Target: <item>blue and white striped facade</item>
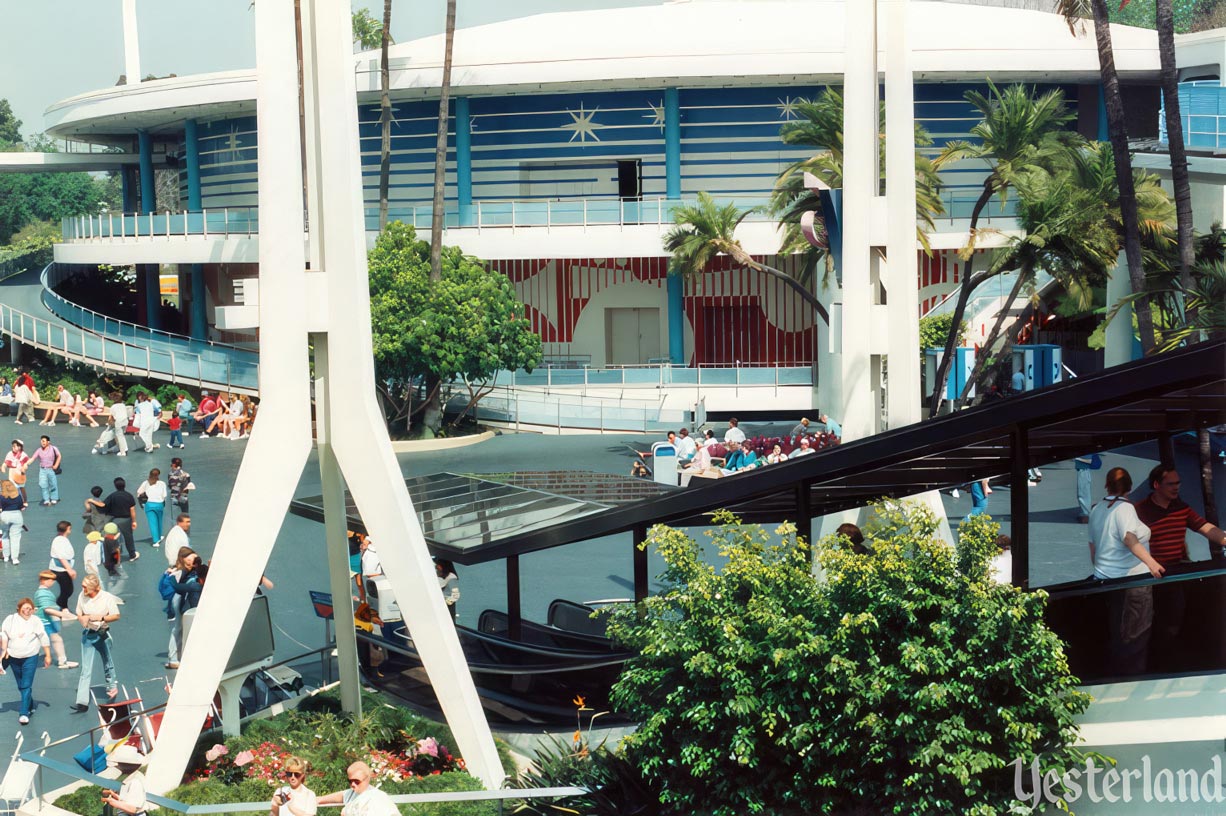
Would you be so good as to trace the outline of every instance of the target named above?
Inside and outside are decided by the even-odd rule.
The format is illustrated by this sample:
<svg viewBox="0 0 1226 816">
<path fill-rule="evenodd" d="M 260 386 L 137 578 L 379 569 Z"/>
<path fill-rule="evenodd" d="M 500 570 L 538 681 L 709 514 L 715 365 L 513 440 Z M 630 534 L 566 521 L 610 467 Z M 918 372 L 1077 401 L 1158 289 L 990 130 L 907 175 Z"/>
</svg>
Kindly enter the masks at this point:
<svg viewBox="0 0 1226 816">
<path fill-rule="evenodd" d="M 796 118 L 795 103 L 841 83 L 843 1 L 839 0 L 696 0 L 652 7 L 538 15 L 456 32 L 445 192 L 447 241 L 491 262 L 491 267 L 512 277 L 554 355 L 589 358 L 594 365 L 620 362 L 603 339 L 613 331 L 599 316 L 611 310 L 638 309 L 640 322 L 659 313 L 659 344 L 639 356 L 693 365 L 772 364 L 758 347 L 766 335 L 791 356 L 823 334 L 776 282 L 720 268 L 706 281 L 662 281 L 660 238 L 671 224 L 671 209 L 702 191 L 745 206 L 764 204 L 780 171 L 817 150 L 783 145 L 779 128 Z M 193 334 L 254 327 L 251 310 L 235 309 L 234 281 L 258 273 L 250 247 L 234 231 L 257 235 L 254 73 L 231 73 L 145 82 L 137 89 L 109 89 L 57 104 L 48 112 L 48 131 L 61 138 L 98 136 L 178 157 L 182 210 L 207 212 L 205 219 L 181 218 L 225 246 L 218 252 L 142 247 L 137 263 L 176 263 L 190 279 Z M 1041 12 L 913 0 L 909 24 L 915 46 L 915 116 L 933 138 L 933 154 L 950 140 L 966 138 L 979 116 L 964 98 L 966 90 L 1016 82 L 1062 90 L 1082 132 L 1096 130 L 1097 106 L 1078 103 L 1096 97 L 1097 57 L 1092 37 L 1071 38 L 1062 18 Z M 391 58 L 393 114 L 389 200 L 390 216 L 428 229 L 432 197 L 441 36 L 394 45 Z M 966 162 L 942 170 L 945 213 L 932 237 L 936 255 L 921 262 L 920 304 L 931 305 L 961 280 L 956 249 L 965 243 L 966 219 L 988 167 Z M 380 139 L 377 53 L 355 54 L 367 225 L 372 241 L 377 222 Z M 1125 81 L 1151 77 L 1158 66 L 1153 34 L 1115 26 L 1116 61 Z M 761 213 L 744 222 L 737 234 L 748 251 L 782 268 L 793 261 L 779 256 L 777 226 Z M 97 262 L 124 262 L 127 236 L 115 241 L 113 223 L 98 223 L 71 238 L 108 242 Z M 134 231 L 155 234 L 179 222 L 151 216 Z M 732 325 L 739 339 L 729 345 L 701 332 Z M 992 202 L 987 226 L 1008 229 L 1008 213 Z M 71 247 L 62 259 L 77 264 L 91 260 L 85 247 Z M 216 219 L 225 225 L 225 236 L 214 237 Z M 721 347 L 718 360 L 699 352 Z"/>
</svg>

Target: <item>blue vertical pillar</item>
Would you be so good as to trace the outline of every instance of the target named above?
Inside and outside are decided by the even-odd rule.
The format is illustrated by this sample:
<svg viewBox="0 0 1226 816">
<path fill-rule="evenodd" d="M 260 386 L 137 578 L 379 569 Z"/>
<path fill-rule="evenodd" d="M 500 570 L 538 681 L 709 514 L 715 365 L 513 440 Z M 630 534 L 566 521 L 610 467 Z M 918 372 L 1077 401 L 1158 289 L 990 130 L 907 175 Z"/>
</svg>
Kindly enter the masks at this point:
<svg viewBox="0 0 1226 816">
<path fill-rule="evenodd" d="M 468 97 L 458 97 L 454 100 L 457 194 L 460 226 L 471 226 L 473 222 L 470 111 Z"/>
<path fill-rule="evenodd" d="M 137 185 L 133 177 L 133 170 L 131 166 L 123 166 L 119 172 L 121 184 L 122 202 L 121 208 L 123 213 L 134 213 L 138 210 L 137 189 Z"/>
<path fill-rule="evenodd" d="M 147 131 L 138 130 L 140 189 L 141 193 L 140 212 L 151 215 L 147 222 L 140 226 L 148 230 L 156 202 L 152 150 L 152 137 Z M 138 266 L 138 273 L 141 277 L 144 290 L 145 320 L 147 327 L 154 329 L 160 328 L 160 286 L 159 267 L 154 264 L 143 264 Z M 138 225 L 141 219 L 137 218 Z"/>
<path fill-rule="evenodd" d="M 197 123 L 194 119 L 187 119 L 184 124 L 185 130 L 184 134 L 187 184 L 187 209 L 192 212 L 198 212 L 202 210 L 202 201 Z"/>
<path fill-rule="evenodd" d="M 684 282 L 680 274 L 670 274 L 667 279 L 667 299 L 669 352 L 670 362 L 674 365 L 686 365 L 684 350 L 684 327 L 685 323 L 684 304 Z"/>
<path fill-rule="evenodd" d="M 155 191 L 151 136 L 147 131 L 138 130 L 139 158 L 139 167 L 141 198 L 140 213 L 153 213 L 155 206 Z"/>
<path fill-rule="evenodd" d="M 197 122 L 193 119 L 187 119 L 185 123 L 185 149 L 187 184 L 187 208 L 192 214 L 203 210 L 202 200 Z M 207 340 L 206 297 L 202 264 L 191 264 L 189 268 L 191 297 L 188 323 L 191 338 L 198 340 Z"/>
<path fill-rule="evenodd" d="M 670 200 L 681 199 L 681 143 L 679 89 L 675 88 L 666 88 L 664 98 L 664 146 L 666 198 Z"/>
<path fill-rule="evenodd" d="M 665 198 L 673 202 L 681 198 L 681 151 L 679 91 L 676 87 L 665 88 L 664 97 L 664 150 L 665 172 Z M 675 365 L 684 365 L 686 361 L 684 350 L 684 328 L 685 324 L 684 301 L 684 283 L 680 275 L 670 275 L 667 280 L 667 300 L 669 355 L 671 363 Z"/>
<path fill-rule="evenodd" d="M 189 321 L 191 338 L 198 340 L 207 340 L 208 334 L 206 302 L 206 289 L 202 264 L 190 264 L 190 275 L 191 301 Z"/>
</svg>

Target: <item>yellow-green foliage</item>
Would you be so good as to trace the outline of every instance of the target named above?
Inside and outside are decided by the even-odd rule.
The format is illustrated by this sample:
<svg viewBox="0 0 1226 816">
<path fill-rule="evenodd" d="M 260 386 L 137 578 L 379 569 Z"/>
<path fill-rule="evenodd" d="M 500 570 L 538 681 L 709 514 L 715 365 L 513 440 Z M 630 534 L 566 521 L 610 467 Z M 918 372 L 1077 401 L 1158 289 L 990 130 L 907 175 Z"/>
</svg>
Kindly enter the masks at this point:
<svg viewBox="0 0 1226 816">
<path fill-rule="evenodd" d="M 609 629 L 616 639 L 640 652 L 623 673 L 613 693 L 617 708 L 643 723 L 624 743 L 626 753 L 676 812 L 757 813 L 998 814 L 1012 806 L 1011 761 L 1045 754 L 1045 762 L 1072 762 L 1073 718 L 1089 703 L 1070 674 L 1060 641 L 1043 623 L 1046 596 L 988 583 L 985 551 L 975 534 L 960 557 L 951 545 L 935 538 L 936 522 L 923 507 L 883 504 L 865 531 L 875 554 L 860 556 L 830 540 L 819 543 L 816 554 L 827 580 L 813 578 L 810 549 L 787 524 L 774 534 L 724 513 L 707 534 L 726 562 L 718 569 L 703 561 L 698 543 L 679 530 L 656 526 L 648 538 L 666 562 L 666 591 L 614 616 Z"/>
</svg>

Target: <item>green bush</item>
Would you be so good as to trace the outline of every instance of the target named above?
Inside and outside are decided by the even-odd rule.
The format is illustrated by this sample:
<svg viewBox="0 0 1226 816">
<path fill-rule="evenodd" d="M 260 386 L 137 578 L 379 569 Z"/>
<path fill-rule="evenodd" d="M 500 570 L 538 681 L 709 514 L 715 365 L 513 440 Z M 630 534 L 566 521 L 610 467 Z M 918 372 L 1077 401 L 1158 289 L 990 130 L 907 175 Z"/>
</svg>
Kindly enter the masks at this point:
<svg viewBox="0 0 1226 816">
<path fill-rule="evenodd" d="M 138 384 L 134 384 L 128 386 L 124 391 L 124 399 L 129 404 L 134 403 L 138 395 L 143 394 L 151 397 L 154 396 L 154 392 L 144 385 Z"/>
<path fill-rule="evenodd" d="M 812 576 L 809 549 L 786 524 L 772 536 L 722 513 L 710 535 L 727 563 L 719 570 L 704 562 L 699 544 L 680 531 L 658 525 L 648 537 L 666 563 L 665 591 L 611 617 L 609 633 L 639 655 L 628 663 L 612 693 L 617 709 L 642 723 L 623 743 L 625 751 L 670 808 L 683 813 L 790 813 L 999 814 L 1013 807 L 1012 761 L 1042 759 L 1057 771 L 1077 764 L 1075 716 L 1087 708 L 1089 697 L 1077 691 L 1059 640 L 1043 622 L 1046 595 L 988 584 L 984 547 L 967 546 L 959 557 L 950 545 L 935 538 L 936 520 L 925 508 L 883 503 L 866 531 L 875 554 L 866 557 L 823 541 L 816 551 L 827 580 Z"/>
<path fill-rule="evenodd" d="M 171 383 L 167 383 L 160 386 L 156 392 L 155 397 L 162 406 L 164 410 L 173 411 L 178 402 L 180 394 L 188 393 L 188 389 L 182 387 Z M 197 403 L 197 398 L 189 394 L 193 404 Z"/>
<path fill-rule="evenodd" d="M 87 785 L 79 788 L 70 793 L 58 798 L 54 804 L 58 807 L 81 816 L 103 816 L 103 806 L 101 800 L 102 788 L 94 785 Z"/>
<path fill-rule="evenodd" d="M 578 741 L 567 743 L 552 736 L 535 751 L 531 766 L 511 781 L 512 788 L 582 787 L 589 791 L 588 795 L 547 800 L 525 800 L 518 803 L 518 812 L 549 816 L 562 812 L 582 813 L 586 816 L 656 816 L 665 812 L 660 803 L 660 790 L 649 784 L 634 764 L 621 752 L 610 749 L 604 741 L 592 748 L 581 735 Z"/>
</svg>

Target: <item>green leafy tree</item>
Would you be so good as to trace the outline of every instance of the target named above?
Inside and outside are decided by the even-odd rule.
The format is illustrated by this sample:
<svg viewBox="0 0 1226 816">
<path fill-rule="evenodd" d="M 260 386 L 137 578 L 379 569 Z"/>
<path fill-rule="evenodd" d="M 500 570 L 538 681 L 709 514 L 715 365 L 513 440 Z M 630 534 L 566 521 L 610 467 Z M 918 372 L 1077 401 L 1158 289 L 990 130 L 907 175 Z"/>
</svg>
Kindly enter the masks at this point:
<svg viewBox="0 0 1226 816">
<path fill-rule="evenodd" d="M 101 201 L 102 189 L 87 173 L 41 173 L 37 174 L 0 174 L 0 244 L 8 243 L 17 232 L 27 225 L 37 221 L 51 220 L 56 222 L 65 217 L 96 212 Z"/>
<path fill-rule="evenodd" d="M 973 291 L 997 273 L 989 271 L 973 272 L 974 252 L 979 219 L 993 196 L 1005 203 L 1015 182 L 1033 167 L 1055 171 L 1069 162 L 1069 146 L 1078 142 L 1079 136 L 1064 129 L 1074 116 L 1065 104 L 1062 92 L 1055 90 L 1036 96 L 1023 85 L 1013 85 L 1001 90 L 989 82 L 988 95 L 969 90 L 964 96 L 981 114 L 982 120 L 970 129 L 974 141 L 959 140 L 948 142 L 942 151 L 941 162 L 971 161 L 986 163 L 988 168 L 980 193 L 973 206 L 969 225 L 970 241 L 963 254 L 965 268 L 954 311 L 953 325 L 960 325 Z M 938 411 L 954 355 L 955 338 L 951 335 L 946 340 L 943 357 L 937 369 L 936 382 L 929 408 L 930 417 Z"/>
<path fill-rule="evenodd" d="M 924 508 L 884 503 L 866 532 L 875 554 L 857 555 L 840 539 L 825 539 L 816 551 L 827 580 L 812 575 L 809 549 L 786 524 L 772 535 L 722 512 L 708 534 L 724 565 L 717 569 L 702 557 L 703 546 L 681 531 L 657 525 L 647 539 L 665 561 L 664 591 L 612 617 L 609 630 L 615 639 L 636 651 L 613 690 L 614 705 L 641 724 L 623 743 L 625 751 L 674 812 L 729 816 L 749 813 L 1000 814 L 1013 806 L 1013 760 L 1028 764 L 1038 756 L 1057 770 L 1077 762 L 1075 717 L 1089 705 L 1070 673 L 1060 640 L 1044 623 L 1045 596 L 987 582 L 990 526 L 966 536 L 958 551 L 935 537 L 936 519 Z"/>
<path fill-rule="evenodd" d="M 352 12 L 353 42 L 364 50 L 372 50 L 380 47 L 384 30 L 382 22 L 374 17 L 368 9 L 362 8 Z"/>
<path fill-rule="evenodd" d="M 0 150 L 7 150 L 20 145 L 22 141 L 20 130 L 23 121 L 16 118 L 12 110 L 11 105 L 7 99 L 0 99 Z"/>
<path fill-rule="evenodd" d="M 509 279 L 486 269 L 479 260 L 453 247 L 444 247 L 440 280 L 430 280 L 430 244 L 418 239 L 414 227 L 391 221 L 369 254 L 372 327 L 377 376 L 389 423 L 409 421 L 424 409 L 424 400 L 413 406 L 420 383 L 431 383 L 443 405 L 455 382 L 468 390 L 468 412 L 491 389 L 498 370 L 532 369 L 542 361 L 541 339 L 532 331 Z M 431 433 L 440 430 L 441 418 L 438 425 L 426 427 Z"/>
</svg>

